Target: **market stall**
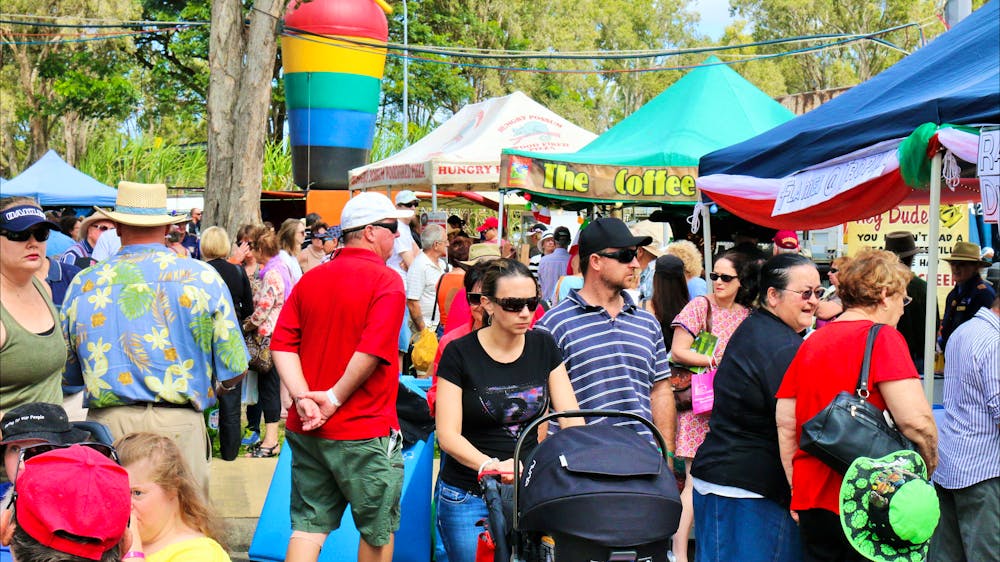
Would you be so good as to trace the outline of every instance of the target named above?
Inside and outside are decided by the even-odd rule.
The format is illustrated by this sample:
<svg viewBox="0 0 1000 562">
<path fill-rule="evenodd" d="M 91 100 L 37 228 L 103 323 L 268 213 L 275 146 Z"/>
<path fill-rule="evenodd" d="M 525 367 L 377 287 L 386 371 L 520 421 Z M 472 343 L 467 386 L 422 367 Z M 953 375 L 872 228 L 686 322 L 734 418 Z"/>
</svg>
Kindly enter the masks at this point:
<svg viewBox="0 0 1000 562">
<path fill-rule="evenodd" d="M 49 150 L 37 161 L 17 176 L 0 184 L 0 197 L 25 196 L 34 198 L 41 206 L 114 206 L 117 192 L 114 188 L 104 184 L 68 164 L 54 150 Z"/>
<path fill-rule="evenodd" d="M 711 151 L 737 143 L 768 130 L 792 118 L 793 114 L 713 56 L 642 107 L 577 152 L 542 154 L 514 148 L 504 150 L 501 160 L 501 188 L 530 193 L 533 202 L 570 206 L 583 204 L 620 203 L 651 206 L 668 204 L 694 206 L 699 201 L 695 182 L 700 158 Z M 707 207 L 703 212 L 705 231 L 707 272 L 711 269 L 710 229 Z"/>
<path fill-rule="evenodd" d="M 747 220 L 772 227 L 794 229 L 821 228 L 878 215 L 904 202 L 930 204 L 929 217 L 937 217 L 942 196 L 941 181 L 945 174 L 948 187 L 943 198 L 950 201 L 976 201 L 980 198 L 975 166 L 981 129 L 1000 123 L 1000 1 L 992 0 L 946 33 L 873 78 L 816 109 L 745 142 L 704 156 L 699 167 L 698 187 L 720 205 Z M 927 307 L 925 373 L 933 372 L 934 307 Z M 928 302 L 933 302 L 937 273 L 938 245 L 931 243 L 928 250 Z M 931 220 L 929 240 L 939 240 L 939 221 Z M 934 378 L 925 377 L 925 390 L 930 398 Z"/>
</svg>

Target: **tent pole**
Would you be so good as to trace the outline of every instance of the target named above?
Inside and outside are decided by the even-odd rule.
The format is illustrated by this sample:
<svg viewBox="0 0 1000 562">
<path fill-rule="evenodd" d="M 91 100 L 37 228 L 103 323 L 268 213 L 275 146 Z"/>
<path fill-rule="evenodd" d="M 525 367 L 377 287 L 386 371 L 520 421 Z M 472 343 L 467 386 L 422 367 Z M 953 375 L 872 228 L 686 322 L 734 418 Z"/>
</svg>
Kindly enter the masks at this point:
<svg viewBox="0 0 1000 562">
<path fill-rule="evenodd" d="M 713 267 L 711 250 L 712 246 L 711 238 L 710 209 L 708 205 L 702 205 L 702 223 L 704 256 L 704 266 L 703 276 L 709 288 L 710 293 L 713 285 L 709 277 Z M 700 192 L 699 197 L 700 200 Z"/>
<path fill-rule="evenodd" d="M 923 383 L 925 395 L 929 403 L 933 404 L 934 384 L 935 343 L 937 330 L 936 319 L 937 301 L 937 281 L 939 250 L 940 222 L 939 218 L 942 169 L 942 154 L 939 150 L 934 156 L 931 163 L 928 256 L 926 306 L 925 316 L 924 371 Z"/>
<path fill-rule="evenodd" d="M 500 189 L 499 193 L 498 212 L 498 244 L 502 247 L 502 240 L 504 236 L 505 216 L 505 204 L 504 206 L 506 191 Z"/>
<path fill-rule="evenodd" d="M 432 211 L 436 212 L 438 211 L 438 207 L 437 188 L 436 184 L 431 184 L 432 204 Z"/>
</svg>

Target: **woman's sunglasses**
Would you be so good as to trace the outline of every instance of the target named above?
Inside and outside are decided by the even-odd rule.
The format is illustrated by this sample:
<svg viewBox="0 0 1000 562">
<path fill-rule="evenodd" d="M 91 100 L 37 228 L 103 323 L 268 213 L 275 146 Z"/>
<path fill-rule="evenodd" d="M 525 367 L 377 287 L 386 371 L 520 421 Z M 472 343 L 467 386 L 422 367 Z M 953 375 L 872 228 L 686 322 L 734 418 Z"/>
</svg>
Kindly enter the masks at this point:
<svg viewBox="0 0 1000 562">
<path fill-rule="evenodd" d="M 529 298 L 503 298 L 499 299 L 491 297 L 489 298 L 503 310 L 508 312 L 517 313 L 521 312 L 526 306 L 530 312 L 534 312 L 537 308 L 540 302 L 540 297 L 536 296 Z"/>
<path fill-rule="evenodd" d="M 721 279 L 725 283 L 729 283 L 739 278 L 738 276 L 723 274 L 712 272 L 709 276 L 712 281 L 716 281 Z"/>
<path fill-rule="evenodd" d="M 0 234 L 13 242 L 26 242 L 29 238 L 33 236 L 37 242 L 45 242 L 49 237 L 51 230 L 46 227 L 41 227 L 39 228 L 30 228 L 26 230 L 18 232 L 0 229 Z"/>
<path fill-rule="evenodd" d="M 113 228 L 113 227 L 106 225 L 91 225 L 91 228 L 96 228 L 102 232 L 104 232 Z"/>
<path fill-rule="evenodd" d="M 478 293 L 467 293 L 467 301 L 470 305 L 475 306 L 481 304 L 481 300 L 482 294 Z"/>
<path fill-rule="evenodd" d="M 802 291 L 795 290 L 789 289 L 781 289 L 782 291 L 786 291 L 796 293 L 801 296 L 802 300 L 806 301 L 810 300 L 813 296 L 820 297 L 822 290 L 817 288 L 818 289 L 809 289 Z"/>
<path fill-rule="evenodd" d="M 616 251 L 596 254 L 599 256 L 615 260 L 621 263 L 626 264 L 630 263 L 637 257 L 637 250 L 634 248 L 624 248 Z"/>
</svg>

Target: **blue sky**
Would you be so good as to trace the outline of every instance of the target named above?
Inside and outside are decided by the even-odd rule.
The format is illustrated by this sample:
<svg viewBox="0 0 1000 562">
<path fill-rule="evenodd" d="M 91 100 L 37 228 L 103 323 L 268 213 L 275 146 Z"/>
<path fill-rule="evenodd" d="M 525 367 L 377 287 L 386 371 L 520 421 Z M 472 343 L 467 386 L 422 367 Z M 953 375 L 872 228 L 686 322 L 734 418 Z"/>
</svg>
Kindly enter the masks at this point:
<svg viewBox="0 0 1000 562">
<path fill-rule="evenodd" d="M 701 13 L 701 20 L 698 28 L 703 34 L 707 35 L 713 39 L 718 39 L 724 31 L 726 25 L 730 23 L 731 19 L 728 12 L 729 6 L 729 0 L 696 0 L 692 3 L 691 10 Z"/>
</svg>

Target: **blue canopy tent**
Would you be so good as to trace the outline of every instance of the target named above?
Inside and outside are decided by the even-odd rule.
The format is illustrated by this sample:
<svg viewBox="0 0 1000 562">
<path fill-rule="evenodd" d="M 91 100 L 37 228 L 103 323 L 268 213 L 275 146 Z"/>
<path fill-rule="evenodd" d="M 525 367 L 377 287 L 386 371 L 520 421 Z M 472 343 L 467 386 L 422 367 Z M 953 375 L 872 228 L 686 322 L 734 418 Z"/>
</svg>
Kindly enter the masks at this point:
<svg viewBox="0 0 1000 562">
<path fill-rule="evenodd" d="M 951 29 L 885 71 L 814 110 L 744 142 L 703 156 L 700 162 L 698 186 L 722 206 L 751 221 L 781 228 L 806 229 L 827 227 L 880 214 L 908 199 L 930 203 L 930 217 L 937 217 L 941 196 L 943 148 L 965 163 L 975 162 L 978 144 L 978 128 L 940 128 L 945 124 L 979 126 L 1000 124 L 1000 0 L 992 0 Z M 924 373 L 933 373 L 934 307 L 928 306 L 926 319 Z M 937 273 L 938 244 L 929 244 L 928 291 L 927 302 L 933 302 Z M 958 178 L 955 165 L 949 176 L 954 193 L 979 183 Z M 929 221 L 929 240 L 938 240 L 940 221 Z M 933 377 L 926 376 L 923 384 L 930 400 Z M 912 163 L 924 173 L 913 176 Z"/>
<path fill-rule="evenodd" d="M 94 205 L 108 207 L 115 205 L 117 190 L 98 181 L 68 164 L 54 150 L 49 150 L 37 161 L 19 175 L 5 182 L 0 185 L 0 196 L 26 196 L 35 198 L 42 206 L 87 206 Z"/>
</svg>

